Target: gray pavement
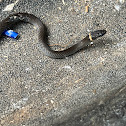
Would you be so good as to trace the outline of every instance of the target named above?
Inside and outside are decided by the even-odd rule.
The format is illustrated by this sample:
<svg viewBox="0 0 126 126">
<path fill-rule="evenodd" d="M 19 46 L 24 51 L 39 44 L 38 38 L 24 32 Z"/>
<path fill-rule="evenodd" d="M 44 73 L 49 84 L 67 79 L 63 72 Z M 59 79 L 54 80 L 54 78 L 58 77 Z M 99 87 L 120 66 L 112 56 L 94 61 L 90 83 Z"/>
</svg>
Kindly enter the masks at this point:
<svg viewBox="0 0 126 126">
<path fill-rule="evenodd" d="M 41 19 L 48 28 L 50 45 L 59 44 L 63 47 L 52 47 L 57 50 L 66 48 L 67 45 L 71 45 L 82 39 L 91 31 L 101 29 L 107 29 L 107 34 L 94 42 L 93 46 L 79 52 L 65 59 L 52 59 L 43 55 L 42 51 L 41 44 L 38 40 L 37 31 L 31 24 L 20 24 L 13 29 L 20 34 L 20 38 L 16 40 L 6 37 L 1 38 L 0 43 L 0 118 L 0 122 L 1 126 L 61 126 L 95 126 L 100 125 L 111 126 L 116 126 L 116 124 L 107 122 L 110 119 L 104 119 L 103 115 L 111 110 L 102 108 L 102 112 L 97 112 L 95 116 L 93 116 L 92 111 L 97 111 L 99 105 L 103 104 L 112 110 L 111 100 L 115 99 L 114 103 L 118 102 L 120 98 L 123 103 L 122 108 L 126 108 L 125 98 L 126 78 L 126 6 L 126 2 L 120 2 L 116 0 L 91 0 L 88 2 L 89 6 L 89 12 L 85 13 L 85 1 L 81 0 L 73 0 L 69 1 L 65 0 L 42 0 L 20 0 L 16 1 L 2 0 L 0 3 L 0 16 L 1 20 L 8 16 L 10 14 L 17 12 L 26 12 L 34 14 Z M 123 122 L 118 125 L 123 126 L 126 121 L 125 109 L 121 118 Z M 102 122 L 98 122 L 99 118 L 94 118 L 101 113 Z M 109 103 L 107 102 L 109 98 Z"/>
</svg>

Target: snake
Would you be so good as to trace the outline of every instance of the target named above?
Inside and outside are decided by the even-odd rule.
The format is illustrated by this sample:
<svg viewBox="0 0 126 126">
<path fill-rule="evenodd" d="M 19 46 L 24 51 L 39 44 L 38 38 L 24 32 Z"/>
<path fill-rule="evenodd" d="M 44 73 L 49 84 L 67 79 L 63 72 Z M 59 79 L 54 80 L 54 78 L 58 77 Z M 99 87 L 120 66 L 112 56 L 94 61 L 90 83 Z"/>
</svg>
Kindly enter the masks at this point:
<svg viewBox="0 0 126 126">
<path fill-rule="evenodd" d="M 51 58 L 56 59 L 61 59 L 69 56 L 72 55 L 85 47 L 90 46 L 93 39 L 94 40 L 100 37 L 102 37 L 105 33 L 106 35 L 106 30 L 102 29 L 104 30 L 97 30 L 89 33 L 85 38 L 73 45 L 68 48 L 64 49 L 65 50 L 56 51 L 51 48 L 48 43 L 48 39 L 46 39 L 47 35 L 45 29 L 45 25 L 39 18 L 32 14 L 28 13 L 16 13 L 9 15 L 7 18 L 3 19 L 0 23 L 0 37 L 2 37 L 4 31 L 11 28 L 12 26 L 17 24 L 18 22 L 22 22 L 29 23 L 35 26 L 38 30 L 38 41 L 41 42 L 42 50 L 43 54 Z"/>
</svg>

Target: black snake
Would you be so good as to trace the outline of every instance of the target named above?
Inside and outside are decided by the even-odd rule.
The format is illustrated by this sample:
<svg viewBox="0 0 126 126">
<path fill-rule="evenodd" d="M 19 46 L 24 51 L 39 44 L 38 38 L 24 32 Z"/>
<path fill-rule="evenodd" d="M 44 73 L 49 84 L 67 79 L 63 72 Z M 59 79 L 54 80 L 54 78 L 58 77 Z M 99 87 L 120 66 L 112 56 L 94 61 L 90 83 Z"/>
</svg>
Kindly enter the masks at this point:
<svg viewBox="0 0 126 126">
<path fill-rule="evenodd" d="M 76 44 L 62 51 L 56 51 L 52 50 L 48 44 L 47 38 L 46 40 L 45 38 L 46 34 L 45 33 L 45 27 L 41 20 L 32 14 L 24 13 L 17 13 L 10 15 L 5 19 L 0 22 L 0 37 L 1 37 L 4 31 L 8 29 L 10 29 L 11 26 L 14 25 L 20 21 L 26 22 L 32 24 L 38 28 L 39 35 L 38 38 L 41 43 L 43 43 L 40 45 L 44 46 L 42 48 L 42 52 L 47 56 L 55 59 L 60 58 L 64 58 L 68 56 L 73 54 L 83 48 L 89 45 L 90 45 L 91 41 L 94 40 L 99 37 L 103 36 L 106 32 L 106 30 L 99 30 L 92 32 L 88 35 L 82 40 Z"/>
</svg>

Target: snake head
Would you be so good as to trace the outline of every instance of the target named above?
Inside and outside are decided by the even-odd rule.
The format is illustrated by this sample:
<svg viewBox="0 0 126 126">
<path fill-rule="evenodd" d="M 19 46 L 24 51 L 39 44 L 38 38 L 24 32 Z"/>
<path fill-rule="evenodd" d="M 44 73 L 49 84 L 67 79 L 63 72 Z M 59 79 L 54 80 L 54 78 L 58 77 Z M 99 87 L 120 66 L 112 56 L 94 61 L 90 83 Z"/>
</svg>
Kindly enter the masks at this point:
<svg viewBox="0 0 126 126">
<path fill-rule="evenodd" d="M 89 34 L 89 38 L 91 38 L 93 40 L 97 39 L 99 37 L 104 36 L 102 35 L 106 34 L 107 31 L 105 30 L 96 30 L 98 31 L 94 31 Z"/>
</svg>

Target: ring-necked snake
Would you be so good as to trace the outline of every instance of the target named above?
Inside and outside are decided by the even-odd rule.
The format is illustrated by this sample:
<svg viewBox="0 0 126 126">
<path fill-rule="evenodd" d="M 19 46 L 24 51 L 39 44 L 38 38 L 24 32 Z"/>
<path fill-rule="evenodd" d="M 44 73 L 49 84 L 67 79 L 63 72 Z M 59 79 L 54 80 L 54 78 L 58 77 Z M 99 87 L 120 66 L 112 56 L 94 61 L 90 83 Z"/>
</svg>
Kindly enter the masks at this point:
<svg viewBox="0 0 126 126">
<path fill-rule="evenodd" d="M 8 17 L 0 22 L 0 37 L 1 37 L 3 32 L 8 29 L 10 29 L 10 27 L 16 23 L 18 23 L 20 21 L 26 22 L 32 24 L 38 28 L 38 33 L 39 31 L 38 37 L 39 41 L 43 44 L 41 44 L 42 48 L 42 52 L 47 56 L 55 59 L 60 58 L 64 58 L 68 56 L 73 54 L 83 48 L 89 45 L 90 45 L 91 41 L 94 40 L 99 37 L 103 36 L 106 32 L 106 30 L 99 30 L 92 32 L 88 35 L 82 40 L 76 44 L 67 49 L 66 49 L 62 51 L 56 51 L 52 50 L 48 44 L 47 38 L 46 40 L 45 37 L 45 27 L 41 20 L 32 14 L 24 13 L 17 13 L 15 14 L 9 15 Z"/>
</svg>

